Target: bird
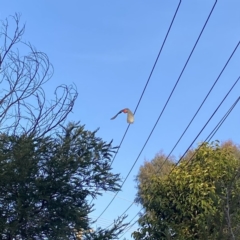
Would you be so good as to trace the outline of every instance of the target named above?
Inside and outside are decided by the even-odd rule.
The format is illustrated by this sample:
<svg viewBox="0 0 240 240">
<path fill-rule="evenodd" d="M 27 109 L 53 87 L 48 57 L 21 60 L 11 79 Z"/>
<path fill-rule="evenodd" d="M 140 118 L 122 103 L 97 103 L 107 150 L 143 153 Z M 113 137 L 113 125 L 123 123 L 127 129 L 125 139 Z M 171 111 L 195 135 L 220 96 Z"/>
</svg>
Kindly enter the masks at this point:
<svg viewBox="0 0 240 240">
<path fill-rule="evenodd" d="M 126 108 L 123 109 L 116 114 L 115 116 L 111 118 L 111 120 L 115 119 L 120 113 L 127 113 L 127 122 L 130 124 L 134 122 L 134 116 L 130 109 Z"/>
</svg>

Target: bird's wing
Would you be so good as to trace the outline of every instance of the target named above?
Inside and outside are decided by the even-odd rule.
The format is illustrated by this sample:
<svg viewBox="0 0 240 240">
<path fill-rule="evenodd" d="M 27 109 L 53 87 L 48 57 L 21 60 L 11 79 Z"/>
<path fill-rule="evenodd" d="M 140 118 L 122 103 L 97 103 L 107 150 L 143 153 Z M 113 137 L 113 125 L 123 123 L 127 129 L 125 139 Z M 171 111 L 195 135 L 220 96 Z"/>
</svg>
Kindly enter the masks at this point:
<svg viewBox="0 0 240 240">
<path fill-rule="evenodd" d="M 117 113 L 114 117 L 111 118 L 111 120 L 115 119 L 121 112 L 122 114 L 122 109 L 121 111 Z"/>
</svg>

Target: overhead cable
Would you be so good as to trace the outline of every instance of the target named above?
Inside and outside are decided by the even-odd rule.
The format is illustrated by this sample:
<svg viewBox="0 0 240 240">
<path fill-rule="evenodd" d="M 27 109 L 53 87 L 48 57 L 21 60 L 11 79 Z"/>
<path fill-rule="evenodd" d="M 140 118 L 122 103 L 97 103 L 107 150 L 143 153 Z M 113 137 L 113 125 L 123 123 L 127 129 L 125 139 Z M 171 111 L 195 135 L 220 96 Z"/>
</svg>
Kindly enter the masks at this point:
<svg viewBox="0 0 240 240">
<path fill-rule="evenodd" d="M 144 88 L 138 102 L 136 107 L 134 111 L 134 116 L 136 112 L 143 96 L 147 87 L 148 84 L 150 80 L 157 63 L 160 56 L 163 48 L 167 39 L 168 36 L 171 29 L 176 16 L 180 6 L 181 2 L 181 0 L 180 0 L 176 10 L 175 11 L 174 15 L 171 21 L 170 25 L 166 34 L 163 42 L 161 46 L 156 59 L 153 66 L 151 71 Z M 130 124 L 129 124 L 124 134 L 116 152 L 112 161 L 111 164 L 112 165 L 120 148 L 125 137 L 127 133 L 130 126 Z"/>
<path fill-rule="evenodd" d="M 136 159 L 127 175 L 124 180 L 120 188 L 124 187 L 123 186 L 130 174 L 138 160 L 141 154 L 148 142 L 163 113 L 176 87 L 187 65 L 196 47 L 203 32 L 207 24 L 214 9 L 216 5 L 217 1 L 218 0 L 216 0 L 208 16 L 200 33 L 190 53 L 178 78 L 168 98 L 157 120 L 149 135 L 142 148 L 139 154 Z M 104 213 L 109 207 L 116 197 L 120 190 L 114 195 L 114 196 L 110 202 L 101 213 L 97 219 L 94 221 L 97 221 L 99 217 L 101 217 Z"/>
</svg>

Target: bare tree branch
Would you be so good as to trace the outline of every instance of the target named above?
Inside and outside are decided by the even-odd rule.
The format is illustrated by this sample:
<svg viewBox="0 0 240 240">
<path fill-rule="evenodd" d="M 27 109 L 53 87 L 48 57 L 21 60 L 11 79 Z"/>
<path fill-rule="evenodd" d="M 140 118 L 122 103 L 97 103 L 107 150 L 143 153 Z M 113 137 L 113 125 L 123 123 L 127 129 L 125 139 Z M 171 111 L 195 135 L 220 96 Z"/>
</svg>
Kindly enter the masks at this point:
<svg viewBox="0 0 240 240">
<path fill-rule="evenodd" d="M 61 85 L 57 87 L 54 93 L 55 99 L 51 101 L 47 101 L 43 87 L 46 82 L 52 77 L 54 70 L 46 54 L 35 49 L 30 43 L 21 41 L 25 30 L 25 25 L 20 26 L 20 15 L 16 14 L 9 19 L 15 23 L 15 28 L 12 34 L 9 25 L 9 20 L 1 21 L 0 40 L 0 81 L 2 88 L 0 92 L 0 131 L 2 131 L 14 134 L 21 132 L 31 134 L 33 132 L 39 136 L 51 133 L 59 124 L 64 122 L 68 115 L 72 111 L 77 95 L 76 85 Z"/>
<path fill-rule="evenodd" d="M 233 232 L 232 227 L 230 213 L 230 203 L 229 205 L 230 199 L 229 193 L 230 189 L 228 188 L 226 188 L 226 205 L 224 211 L 225 209 L 225 214 L 228 227 L 228 229 L 231 234 L 231 238 L 234 240 L 235 240 L 235 236 Z"/>
</svg>

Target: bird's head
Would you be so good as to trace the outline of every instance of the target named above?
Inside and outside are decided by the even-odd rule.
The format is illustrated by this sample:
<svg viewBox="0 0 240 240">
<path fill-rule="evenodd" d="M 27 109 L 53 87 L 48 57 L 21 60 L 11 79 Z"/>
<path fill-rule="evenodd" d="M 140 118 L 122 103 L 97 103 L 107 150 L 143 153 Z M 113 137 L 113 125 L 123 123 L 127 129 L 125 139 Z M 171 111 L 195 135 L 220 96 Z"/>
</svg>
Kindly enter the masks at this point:
<svg viewBox="0 0 240 240">
<path fill-rule="evenodd" d="M 128 109 L 126 108 L 121 111 L 124 113 L 128 113 Z"/>
</svg>

